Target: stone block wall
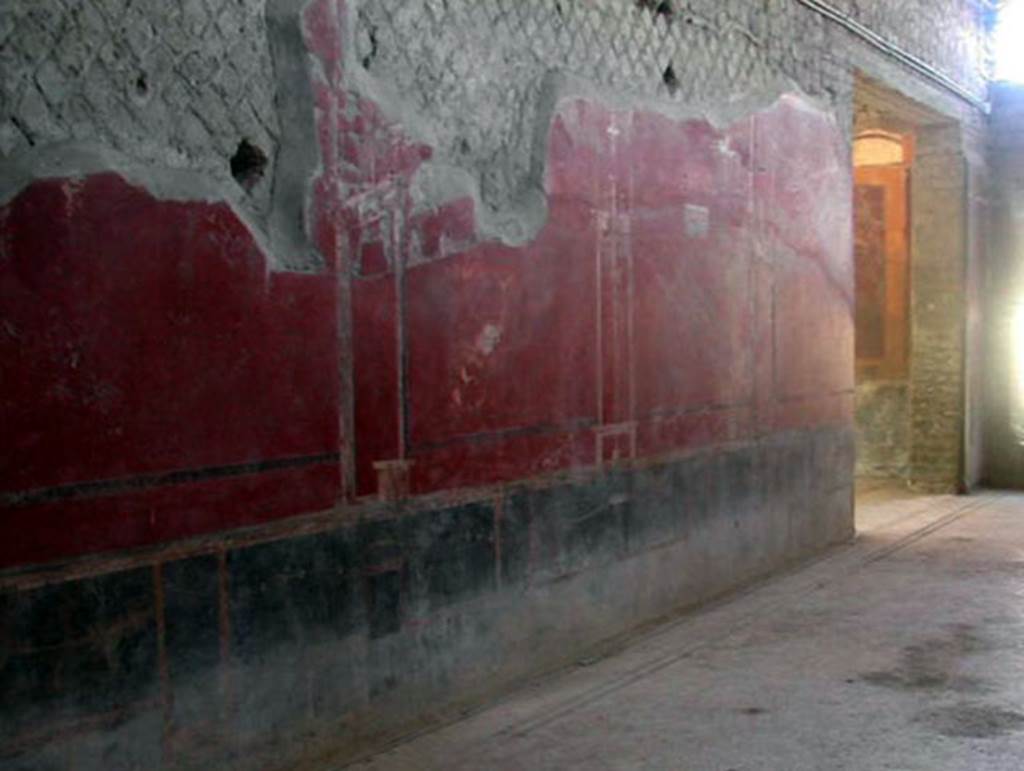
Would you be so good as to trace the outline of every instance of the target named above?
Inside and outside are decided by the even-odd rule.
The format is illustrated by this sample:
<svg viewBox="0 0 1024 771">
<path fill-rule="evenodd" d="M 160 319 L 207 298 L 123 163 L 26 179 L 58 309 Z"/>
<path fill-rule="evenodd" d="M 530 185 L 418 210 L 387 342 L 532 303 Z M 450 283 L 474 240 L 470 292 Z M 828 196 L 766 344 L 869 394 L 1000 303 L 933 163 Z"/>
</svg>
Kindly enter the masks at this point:
<svg viewBox="0 0 1024 771">
<path fill-rule="evenodd" d="M 990 4 L 973 0 L 912 0 L 896 3 L 885 0 L 838 0 L 830 4 L 939 70 L 976 93 L 985 94 L 992 61 L 991 41 L 988 32 L 994 22 L 995 10 Z"/>
<path fill-rule="evenodd" d="M 856 472 L 859 477 L 882 479 L 904 479 L 908 478 L 911 440 L 909 412 L 909 389 L 906 382 L 894 381 L 869 382 L 857 385 L 856 403 L 857 463 Z"/>
<path fill-rule="evenodd" d="M 240 767 L 346 755 L 467 703 L 663 613 L 686 607 L 851 536 L 853 387 L 849 140 L 855 70 L 882 79 L 956 123 L 976 122 L 974 107 L 895 64 L 801 3 L 467 2 L 268 1 L 264 7 L 198 0 L 159 12 L 109 0 L 91 4 L 8 3 L 0 12 L 0 40 L 31 28 L 42 43 L 1 47 L 16 76 L 0 104 L 5 157 L 0 168 L 0 419 L 11 437 L 0 464 L 0 768 Z M 262 178 L 231 174 L 242 139 L 266 154 Z M 981 72 L 981 62 L 920 49 L 940 70 Z M 81 37 L 77 70 L 52 59 Z M 979 27 L 943 21 L 968 40 Z M 181 33 L 144 40 L 147 25 Z M 152 114 L 130 101 L 148 88 Z"/>
<path fill-rule="evenodd" d="M 858 387 L 859 474 L 902 480 L 919 491 L 952 493 L 971 489 L 981 482 L 983 474 L 983 385 L 985 381 L 982 338 L 983 274 L 987 261 L 989 218 L 989 187 L 984 126 L 977 120 L 955 122 L 874 82 L 861 79 L 857 90 L 855 131 L 880 130 L 913 137 L 915 149 L 909 175 L 910 240 L 910 289 L 909 372 L 905 378 L 885 384 L 866 381 Z"/>
<path fill-rule="evenodd" d="M 132 157 L 162 165 L 192 169 L 230 185 L 230 159 L 244 137 L 266 152 L 272 170 L 280 139 L 279 114 L 274 102 L 276 84 L 263 0 L 242 3 L 199 0 L 172 4 L 128 2 L 124 0 L 88 0 L 68 3 L 10 2 L 0 14 L 0 60 L 6 73 L 0 84 L 0 156 L 12 156 L 60 142 L 100 143 Z M 267 214 L 271 178 L 246 200 L 254 214 Z"/>
<path fill-rule="evenodd" d="M 912 244 L 911 281 L 914 300 L 911 311 L 911 336 L 912 340 L 910 410 L 912 435 L 910 476 L 916 488 L 938 492 L 956 492 L 961 473 L 965 406 L 964 375 L 967 265 L 964 256 L 968 229 L 966 220 L 967 166 L 960 151 L 958 130 L 945 127 L 921 132 L 919 152 L 912 177 Z"/>
</svg>

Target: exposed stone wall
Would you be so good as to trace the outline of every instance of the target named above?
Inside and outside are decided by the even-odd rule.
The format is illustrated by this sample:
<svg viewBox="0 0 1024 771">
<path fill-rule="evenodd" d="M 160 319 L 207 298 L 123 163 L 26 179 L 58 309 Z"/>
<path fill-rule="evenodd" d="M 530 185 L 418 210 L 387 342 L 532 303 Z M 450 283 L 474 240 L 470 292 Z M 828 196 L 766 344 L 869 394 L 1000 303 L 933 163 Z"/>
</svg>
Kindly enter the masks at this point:
<svg viewBox="0 0 1024 771">
<path fill-rule="evenodd" d="M 267 32 L 264 0 L 191 0 L 171 3 L 122 0 L 84 0 L 73 2 L 39 2 L 35 0 L 8 0 L 0 9 L 0 160 L 55 143 L 82 142 L 100 144 L 138 160 L 164 166 L 193 169 L 233 187 L 229 160 L 245 138 L 267 155 L 267 178 L 245 199 L 253 214 L 265 215 L 269 206 L 273 167 L 281 133 L 275 101 L 276 81 Z"/>
<path fill-rule="evenodd" d="M 543 127 L 549 117 L 553 75 L 567 76 L 601 89 L 606 98 L 658 100 L 666 110 L 672 106 L 720 118 L 750 101 L 769 99 L 791 82 L 835 111 L 843 128 L 849 126 L 853 89 L 851 65 L 870 50 L 849 32 L 793 0 L 753 4 L 744 0 L 698 0 L 689 3 L 604 0 L 589 3 L 536 0 L 515 3 L 469 0 L 384 0 L 354 3 L 356 58 L 402 113 L 415 115 L 420 132 L 435 147 L 437 160 L 467 170 L 479 186 L 483 203 L 493 211 L 525 209 L 524 199 L 540 185 Z M 852 16 L 930 63 L 983 98 L 989 65 L 984 16 L 970 0 L 944 0 L 940 13 L 929 3 L 845 3 Z"/>
<path fill-rule="evenodd" d="M 954 493 L 961 482 L 965 402 L 964 358 L 965 354 L 967 223 L 967 168 L 961 148 L 958 126 L 921 130 L 918 139 L 919 151 L 911 174 L 912 234 L 911 284 L 912 290 L 911 325 L 912 354 L 910 367 L 912 444 L 910 478 L 918 489 Z"/>
<path fill-rule="evenodd" d="M 907 382 L 878 381 L 858 384 L 856 400 L 857 475 L 870 478 L 906 479 L 908 474 L 911 438 L 909 414 L 909 391 Z"/>
<path fill-rule="evenodd" d="M 916 151 L 910 170 L 910 370 L 903 384 L 865 383 L 858 387 L 859 449 L 858 473 L 873 476 L 887 468 L 919 490 L 949 492 L 979 483 L 981 458 L 981 430 L 977 388 L 982 379 L 978 328 L 981 301 L 978 283 L 986 246 L 981 234 L 987 228 L 985 162 L 976 119 L 957 122 L 900 98 L 888 89 L 867 82 L 857 90 L 854 130 L 880 129 L 914 136 Z M 904 443 L 901 449 L 892 444 L 897 438 Z M 899 405 L 894 401 L 897 392 L 903 395 Z"/>
<path fill-rule="evenodd" d="M 980 96 L 984 96 L 991 67 L 991 50 L 988 32 L 994 13 L 977 0 L 834 0 L 830 0 L 830 4 L 934 67 Z"/>
<path fill-rule="evenodd" d="M 360 61 L 417 112 L 419 127 L 436 142 L 439 158 L 474 172 L 485 203 L 495 211 L 516 207 L 538 178 L 537 123 L 545 112 L 546 84 L 554 71 L 627 95 L 664 99 L 694 110 L 722 111 L 732 100 L 757 97 L 786 79 L 845 113 L 850 104 L 849 49 L 860 45 L 846 32 L 792 0 L 753 4 L 743 0 L 658 3 L 612 0 L 590 3 L 532 0 L 520 3 L 445 1 L 352 3 L 360 20 L 353 40 Z M 242 199 L 258 218 L 267 215 L 274 182 L 274 163 L 282 138 L 264 4 L 203 0 L 167 5 L 95 0 L 53 8 L 27 1 L 7 3 L 0 15 L 0 60 L 7 74 L 0 85 L 0 158 L 58 141 L 98 142 L 141 160 L 200 171 L 230 187 L 230 159 L 244 138 L 268 155 L 266 179 Z M 982 95 L 988 66 L 984 13 L 972 0 L 945 0 L 937 11 L 933 3 L 877 2 L 836 2 L 839 8 Z"/>
<path fill-rule="evenodd" d="M 0 383 L 20 457 L 2 459 L 0 635 L 0 767 L 110 768 L 112 757 L 142 768 L 284 764 L 319 743 L 371 740 L 520 677 L 539 664 L 563 662 L 597 638 L 710 596 L 851 536 L 852 520 L 852 284 L 847 147 L 856 66 L 886 79 L 953 120 L 975 120 L 973 110 L 792 0 L 662 3 L 627 0 L 320 0 L 258 4 L 211 0 L 174 3 L 4 3 L 0 40 L 27 29 L 39 42 L 2 47 L 14 77 L 1 105 L 7 162 L 27 151 L 59 161 L 49 142 L 94 140 L 153 167 L 189 168 L 237 192 L 227 163 L 243 134 L 269 154 L 268 175 L 244 206 L 271 219 L 286 170 L 307 208 L 286 216 L 321 252 L 316 276 L 277 270 L 290 256 L 268 253 L 229 206 L 160 195 L 161 174 L 132 178 L 51 168 L 23 192 L 0 201 L 0 293 L 7 297 L 0 349 L 28 375 Z M 59 70 L 58 32 L 83 45 L 89 66 Z M 939 311 L 922 309 L 920 328 L 956 353 Z M 952 393 L 936 379 L 935 402 L 936 420 L 949 422 Z M 952 286 L 952 264 L 936 242 L 937 287 Z M 281 13 L 291 21 L 292 47 L 273 45 Z M 256 125 L 236 123 L 237 96 Z M 66 307 L 63 327 L 39 311 Z M 885 24 L 919 23 L 899 14 Z"/>
<path fill-rule="evenodd" d="M 512 207 L 528 186 L 539 183 L 535 154 L 539 124 L 543 127 L 552 74 L 559 73 L 628 98 L 654 99 L 700 111 L 720 112 L 730 100 L 777 90 L 783 71 L 805 84 L 809 92 L 827 97 L 820 62 L 777 50 L 778 65 L 771 66 L 764 47 L 773 39 L 772 22 L 753 13 L 748 2 L 639 3 L 616 0 L 583 3 L 540 0 L 513 3 L 467 0 L 448 2 L 387 0 L 358 3 L 356 35 L 359 61 L 374 76 L 395 89 L 402 100 L 422 116 L 442 158 L 473 171 L 480 181 L 482 200 L 493 209 Z M 828 32 L 814 17 L 803 17 L 802 46 L 819 40 Z"/>
</svg>

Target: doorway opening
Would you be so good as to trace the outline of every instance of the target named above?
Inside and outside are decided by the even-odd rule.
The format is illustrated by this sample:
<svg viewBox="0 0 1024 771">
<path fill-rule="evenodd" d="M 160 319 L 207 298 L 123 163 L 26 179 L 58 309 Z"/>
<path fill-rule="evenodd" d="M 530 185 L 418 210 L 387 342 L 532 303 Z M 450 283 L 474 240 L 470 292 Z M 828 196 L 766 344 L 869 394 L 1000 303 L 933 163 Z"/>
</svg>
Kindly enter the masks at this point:
<svg viewBox="0 0 1024 771">
<path fill-rule="evenodd" d="M 905 479 L 910 464 L 909 377 L 910 326 L 910 179 L 915 142 L 913 132 L 895 132 L 875 128 L 859 131 L 853 139 L 855 299 L 855 363 L 859 432 L 858 477 L 892 481 Z"/>
<path fill-rule="evenodd" d="M 873 502 L 915 493 L 955 493 L 963 487 L 966 382 L 964 354 L 967 178 L 959 124 L 868 78 L 856 78 L 852 154 L 855 284 L 855 343 L 858 528 L 867 527 Z"/>
</svg>

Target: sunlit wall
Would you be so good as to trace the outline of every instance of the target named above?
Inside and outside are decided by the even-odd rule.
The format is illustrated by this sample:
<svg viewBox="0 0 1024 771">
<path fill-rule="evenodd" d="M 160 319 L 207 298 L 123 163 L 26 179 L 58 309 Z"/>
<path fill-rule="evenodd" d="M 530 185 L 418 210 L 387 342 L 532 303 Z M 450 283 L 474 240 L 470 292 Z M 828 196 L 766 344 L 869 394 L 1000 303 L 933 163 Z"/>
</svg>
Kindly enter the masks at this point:
<svg viewBox="0 0 1024 771">
<path fill-rule="evenodd" d="M 995 34 L 996 80 L 1024 83 L 1024 0 L 1007 0 L 1000 10 Z"/>
</svg>

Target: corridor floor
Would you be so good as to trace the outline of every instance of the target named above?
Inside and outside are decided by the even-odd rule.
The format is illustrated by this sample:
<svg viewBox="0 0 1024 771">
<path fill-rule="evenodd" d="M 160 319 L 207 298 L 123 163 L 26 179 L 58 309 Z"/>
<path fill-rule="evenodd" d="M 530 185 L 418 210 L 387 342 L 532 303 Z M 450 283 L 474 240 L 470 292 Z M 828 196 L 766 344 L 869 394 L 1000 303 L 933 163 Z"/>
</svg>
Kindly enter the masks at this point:
<svg viewBox="0 0 1024 771">
<path fill-rule="evenodd" d="M 859 539 L 805 566 L 637 637 L 615 654 L 544 679 L 459 722 L 411 740 L 353 767 L 372 770 L 443 769 L 447 771 L 603 769 L 678 769 L 686 771 L 792 771 L 834 769 L 1024 769 L 1024 494 L 983 493 L 970 497 L 917 497 L 869 488 L 858 497 Z"/>
</svg>

